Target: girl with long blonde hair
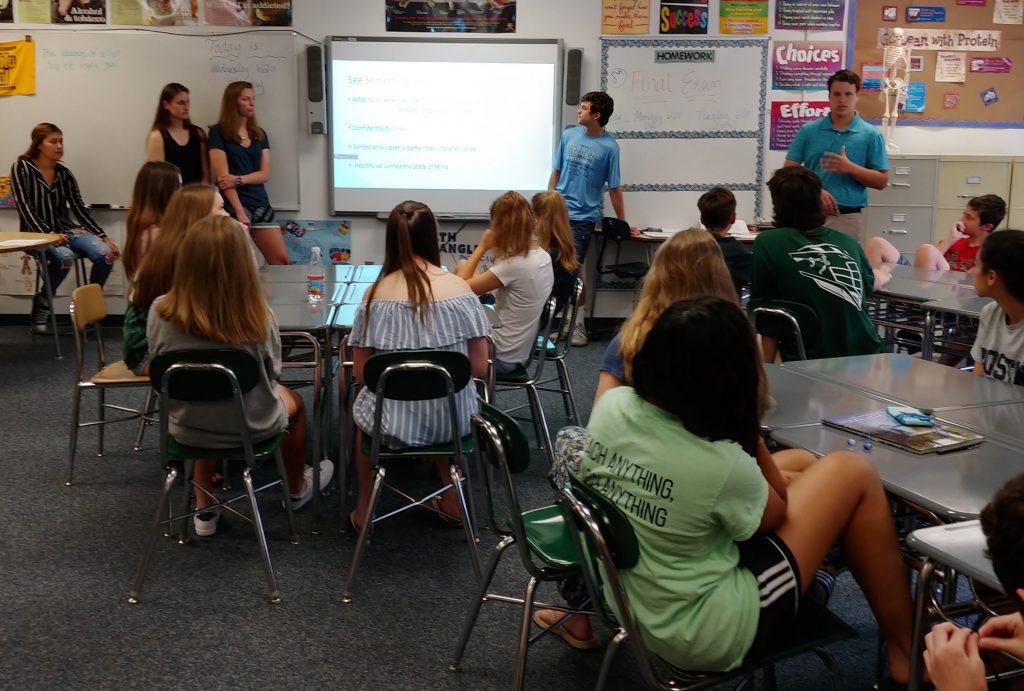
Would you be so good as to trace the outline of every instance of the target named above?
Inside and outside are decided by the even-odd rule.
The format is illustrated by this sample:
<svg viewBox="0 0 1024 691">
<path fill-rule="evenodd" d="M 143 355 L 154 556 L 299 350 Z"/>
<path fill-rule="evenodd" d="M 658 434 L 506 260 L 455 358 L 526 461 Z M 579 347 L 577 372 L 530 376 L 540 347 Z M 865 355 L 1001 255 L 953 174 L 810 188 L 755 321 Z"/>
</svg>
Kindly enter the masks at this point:
<svg viewBox="0 0 1024 691">
<path fill-rule="evenodd" d="M 124 338 L 123 354 L 126 365 L 139 375 L 148 373 L 150 359 L 146 334 L 148 316 L 150 307 L 156 298 L 169 291 L 179 255 L 179 248 L 187 229 L 200 220 L 211 215 L 226 215 L 220 195 L 215 188 L 209 185 L 194 183 L 183 187 L 174 192 L 166 206 L 161 222 L 161 231 L 157 236 L 131 278 L 131 290 L 124 318 L 123 330 Z"/>
<path fill-rule="evenodd" d="M 256 385 L 243 395 L 246 421 L 255 444 L 289 429 L 281 448 L 293 508 L 300 508 L 313 496 L 312 468 L 305 465 L 307 428 L 302 398 L 277 382 L 281 374 L 281 342 L 276 320 L 265 299 L 249 244 L 235 221 L 224 216 L 206 217 L 189 228 L 179 246 L 179 254 L 189 260 L 177 262 L 169 291 L 153 302 L 146 330 L 152 355 L 183 349 L 215 349 L 227 347 L 249 353 L 261 364 Z M 230 401 L 194 403 L 172 401 L 168 411 L 170 431 L 179 442 L 198 447 L 235 447 L 241 443 Z M 197 492 L 194 524 L 198 536 L 215 534 L 218 515 L 209 509 L 213 475 L 213 461 L 205 460 L 196 462 L 194 482 L 206 492 Z M 320 476 L 321 489 L 333 476 L 333 463 L 323 459 Z"/>
<path fill-rule="evenodd" d="M 572 237 L 567 205 L 561 194 L 555 191 L 545 191 L 534 195 L 530 203 L 536 219 L 537 244 L 551 255 L 553 272 L 553 292 L 557 301 L 556 312 L 560 311 L 574 287 L 579 270 L 575 247 Z"/>
<path fill-rule="evenodd" d="M 269 137 L 257 121 L 255 114 L 255 92 L 252 83 L 239 81 L 228 84 L 222 98 L 219 121 L 210 128 L 208 146 L 212 175 L 225 197 L 228 212 L 249 230 L 255 243 L 269 264 L 289 264 L 288 257 L 281 230 L 277 227 L 253 229 L 254 224 L 273 222 L 275 214 L 264 185 L 271 178 L 271 165 Z"/>
<path fill-rule="evenodd" d="M 540 317 L 553 286 L 552 260 L 549 254 L 534 241 L 535 218 L 528 201 L 517 192 L 508 191 L 491 205 L 491 227 L 486 230 L 470 258 L 456 267 L 456 274 L 467 281 L 471 289 L 478 295 L 496 292 L 495 310 L 501 325 L 491 333 L 495 348 L 494 366 L 497 374 L 509 374 L 529 361 L 535 341 Z M 477 275 L 477 269 L 482 258 L 490 249 L 495 264 L 489 269 Z"/>
</svg>

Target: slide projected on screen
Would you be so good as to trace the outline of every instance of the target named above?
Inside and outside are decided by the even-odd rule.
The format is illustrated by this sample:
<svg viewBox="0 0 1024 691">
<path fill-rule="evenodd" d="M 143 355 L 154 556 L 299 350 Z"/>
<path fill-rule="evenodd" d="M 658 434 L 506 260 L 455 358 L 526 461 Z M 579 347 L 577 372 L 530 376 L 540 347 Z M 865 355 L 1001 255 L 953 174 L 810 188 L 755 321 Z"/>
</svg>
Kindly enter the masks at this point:
<svg viewBox="0 0 1024 691">
<path fill-rule="evenodd" d="M 561 50 L 557 42 L 483 42 L 363 39 L 352 41 L 332 40 L 330 72 L 332 198 L 335 213 L 384 212 L 408 197 L 423 201 L 438 213 L 483 214 L 502 191 L 516 190 L 527 194 L 547 188 L 558 129 L 556 122 Z"/>
</svg>

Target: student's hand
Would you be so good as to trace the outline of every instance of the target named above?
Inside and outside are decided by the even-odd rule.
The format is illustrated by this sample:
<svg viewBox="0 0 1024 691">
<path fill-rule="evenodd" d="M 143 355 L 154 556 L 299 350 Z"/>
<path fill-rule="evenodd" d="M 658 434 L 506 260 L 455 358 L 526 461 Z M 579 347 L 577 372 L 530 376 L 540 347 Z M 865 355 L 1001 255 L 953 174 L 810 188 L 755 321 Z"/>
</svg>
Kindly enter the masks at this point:
<svg viewBox="0 0 1024 691">
<path fill-rule="evenodd" d="M 108 237 L 103 238 L 106 245 L 107 245 L 114 260 L 120 258 L 121 254 L 119 247 Z"/>
<path fill-rule="evenodd" d="M 828 172 L 839 173 L 850 173 L 853 165 L 846 155 L 845 146 L 842 146 L 839 154 L 827 150 L 822 157 L 821 162 L 822 168 Z"/>
<path fill-rule="evenodd" d="M 824 212 L 827 216 L 838 216 L 838 205 L 833 195 L 823 188 L 821 194 L 821 199 Z"/>
<path fill-rule="evenodd" d="M 639 228 L 631 225 L 630 230 L 630 237 L 635 238 L 640 236 L 641 232 Z"/>
<path fill-rule="evenodd" d="M 1019 612 L 990 619 L 981 626 L 978 633 L 980 637 L 979 646 L 983 651 L 1003 651 L 1019 657 L 1024 656 L 1024 622 Z"/>
<path fill-rule="evenodd" d="M 491 228 L 487 228 L 482 234 L 479 242 L 479 246 L 484 248 L 485 251 L 493 246 L 493 232 Z"/>
<path fill-rule="evenodd" d="M 872 288 L 873 291 L 880 289 L 890 282 L 892 275 L 892 264 L 882 264 L 876 268 L 872 268 L 875 278 Z"/>
<path fill-rule="evenodd" d="M 219 188 L 223 190 L 235 188 L 236 186 L 236 176 L 226 172 L 225 174 L 219 175 L 217 179 L 217 184 Z"/>
<path fill-rule="evenodd" d="M 951 228 L 948 243 L 951 244 L 968 236 L 964 232 L 964 226 L 962 222 L 958 221 Z"/>
<path fill-rule="evenodd" d="M 247 230 L 251 230 L 252 225 L 251 221 L 246 212 L 244 208 L 236 209 L 236 220 L 244 226 Z"/>
<path fill-rule="evenodd" d="M 58 239 L 54 246 L 63 246 L 68 244 L 69 240 L 66 232 L 57 232 L 53 233 Z"/>
<path fill-rule="evenodd" d="M 935 626 L 925 637 L 924 661 L 931 681 L 939 691 L 985 691 L 987 687 L 985 668 L 979 654 L 978 635 L 966 628 L 958 627 L 946 621 Z"/>
</svg>

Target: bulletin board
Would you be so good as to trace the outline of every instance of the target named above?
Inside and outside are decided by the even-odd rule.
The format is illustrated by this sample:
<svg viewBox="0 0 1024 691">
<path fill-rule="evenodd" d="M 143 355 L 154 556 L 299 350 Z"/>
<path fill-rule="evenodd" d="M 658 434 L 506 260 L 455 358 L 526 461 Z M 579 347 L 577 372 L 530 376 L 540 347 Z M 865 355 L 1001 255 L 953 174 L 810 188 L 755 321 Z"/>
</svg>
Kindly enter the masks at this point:
<svg viewBox="0 0 1024 691">
<path fill-rule="evenodd" d="M 909 72 L 911 82 L 923 82 L 925 90 L 924 112 L 900 112 L 898 125 L 1024 128 L 1024 89 L 1019 88 L 1024 81 L 1024 24 L 1002 24 L 993 22 L 996 0 L 955 0 L 940 2 L 932 0 L 916 3 L 905 0 L 857 0 L 856 4 L 851 3 L 848 43 L 848 66 L 860 74 L 864 64 L 882 63 L 883 48 L 878 47 L 879 29 L 983 30 L 1001 32 L 1000 46 L 994 51 L 971 50 L 967 47 L 942 47 L 941 51 L 966 52 L 967 69 L 964 83 L 935 81 L 938 50 L 913 48 L 912 57 L 920 62 L 920 71 Z M 885 110 L 880 92 L 868 91 L 861 94 L 857 110 L 867 119 L 880 119 Z M 971 58 L 1007 58 L 1012 63 L 1008 72 L 971 72 Z M 910 7 L 944 10 L 945 21 L 927 22 L 907 22 Z M 999 101 L 985 104 L 982 94 L 993 88 Z M 883 10 L 895 7 L 895 21 L 883 21 Z"/>
<path fill-rule="evenodd" d="M 296 45 L 293 32 L 264 30 L 211 35 L 186 35 L 143 30 L 35 30 L 32 35 L 36 50 L 36 95 L 0 97 L 0 119 L 4 135 L 0 142 L 0 176 L 29 147 L 31 129 L 39 122 L 53 122 L 63 131 L 65 142 L 64 161 L 75 174 L 87 204 L 129 204 L 136 173 L 146 159 L 145 146 L 163 84 L 179 81 L 190 89 L 192 122 L 205 128 L 217 120 L 222 92 L 228 83 L 240 79 L 254 84 L 258 122 L 267 131 L 271 146 L 272 174 L 267 186 L 272 205 L 278 210 L 300 209 L 299 158 L 300 113 Z M 26 34 L 0 30 L 0 41 L 22 40 Z"/>
</svg>

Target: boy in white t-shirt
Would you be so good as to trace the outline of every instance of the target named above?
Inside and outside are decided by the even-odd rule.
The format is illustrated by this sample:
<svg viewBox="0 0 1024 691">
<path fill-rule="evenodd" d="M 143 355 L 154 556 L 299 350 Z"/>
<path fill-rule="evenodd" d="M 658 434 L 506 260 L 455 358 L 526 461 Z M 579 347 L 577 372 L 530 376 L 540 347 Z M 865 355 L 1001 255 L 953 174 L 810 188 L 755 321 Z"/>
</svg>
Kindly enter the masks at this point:
<svg viewBox="0 0 1024 691">
<path fill-rule="evenodd" d="M 1006 230 L 992 233 L 984 241 L 972 272 L 977 295 L 991 297 L 996 301 L 984 307 L 981 313 L 979 330 L 971 351 L 974 362 L 974 373 L 979 376 L 986 376 L 1013 384 L 1024 385 L 1024 230 Z"/>
</svg>

